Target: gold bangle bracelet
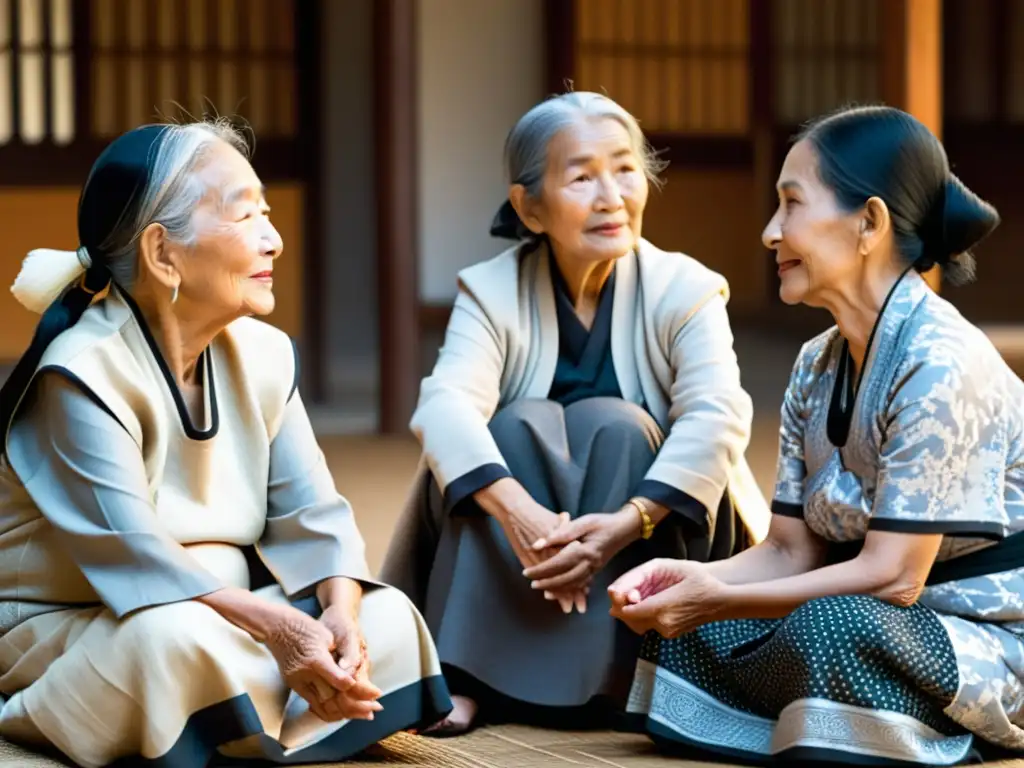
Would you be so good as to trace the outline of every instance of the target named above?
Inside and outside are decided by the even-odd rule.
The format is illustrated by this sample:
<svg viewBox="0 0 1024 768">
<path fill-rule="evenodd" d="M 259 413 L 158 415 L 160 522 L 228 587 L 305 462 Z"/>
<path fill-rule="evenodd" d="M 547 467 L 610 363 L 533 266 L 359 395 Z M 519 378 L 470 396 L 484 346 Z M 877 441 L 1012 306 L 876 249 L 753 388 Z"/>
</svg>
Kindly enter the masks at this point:
<svg viewBox="0 0 1024 768">
<path fill-rule="evenodd" d="M 641 519 L 641 535 L 642 539 L 646 540 L 650 539 L 654 532 L 655 525 L 648 512 L 644 504 L 636 498 L 631 498 L 626 502 L 637 510 Z"/>
</svg>

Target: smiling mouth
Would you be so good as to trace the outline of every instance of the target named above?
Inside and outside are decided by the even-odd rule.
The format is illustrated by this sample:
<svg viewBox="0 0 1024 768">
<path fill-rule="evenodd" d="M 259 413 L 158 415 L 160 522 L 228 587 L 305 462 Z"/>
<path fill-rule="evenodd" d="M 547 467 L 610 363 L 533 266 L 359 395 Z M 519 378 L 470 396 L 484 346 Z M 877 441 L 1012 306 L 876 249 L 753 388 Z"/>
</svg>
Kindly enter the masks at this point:
<svg viewBox="0 0 1024 768">
<path fill-rule="evenodd" d="M 272 280 L 272 272 L 266 271 L 268 272 L 263 272 L 252 275 L 250 279 L 252 279 L 264 281 L 268 281 Z"/>
<path fill-rule="evenodd" d="M 778 272 L 780 275 L 785 272 L 801 264 L 801 260 L 792 260 L 788 260 L 778 263 Z"/>
</svg>

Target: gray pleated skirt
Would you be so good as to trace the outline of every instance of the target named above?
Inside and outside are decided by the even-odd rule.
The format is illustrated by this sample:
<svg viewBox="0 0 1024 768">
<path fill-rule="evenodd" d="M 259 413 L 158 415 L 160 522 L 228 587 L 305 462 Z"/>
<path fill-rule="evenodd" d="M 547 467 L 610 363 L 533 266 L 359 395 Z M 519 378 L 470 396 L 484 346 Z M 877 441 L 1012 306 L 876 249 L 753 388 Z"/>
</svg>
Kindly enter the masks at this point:
<svg viewBox="0 0 1024 768">
<path fill-rule="evenodd" d="M 592 582 L 586 614 L 564 614 L 556 602 L 545 600 L 522 575 L 522 567 L 499 524 L 470 501 L 453 513 L 446 513 L 437 484 L 425 472 L 390 544 L 380 579 L 403 590 L 424 614 L 453 692 L 481 697 L 481 690 L 515 702 L 544 707 L 579 707 L 598 697 L 623 707 L 630 687 L 642 639 L 609 615 L 608 586 L 625 571 L 655 557 L 687 558 L 706 561 L 730 556 L 750 545 L 750 537 L 725 494 L 712 535 L 696 537 L 677 515 L 668 515 L 648 541 L 636 541 L 611 560 Z M 621 508 L 649 469 L 665 437 L 651 416 L 640 407 L 617 398 L 594 398 L 563 406 L 548 400 L 519 400 L 497 413 L 489 426 L 511 473 L 541 506 L 577 517 L 589 513 L 611 513 Z"/>
</svg>

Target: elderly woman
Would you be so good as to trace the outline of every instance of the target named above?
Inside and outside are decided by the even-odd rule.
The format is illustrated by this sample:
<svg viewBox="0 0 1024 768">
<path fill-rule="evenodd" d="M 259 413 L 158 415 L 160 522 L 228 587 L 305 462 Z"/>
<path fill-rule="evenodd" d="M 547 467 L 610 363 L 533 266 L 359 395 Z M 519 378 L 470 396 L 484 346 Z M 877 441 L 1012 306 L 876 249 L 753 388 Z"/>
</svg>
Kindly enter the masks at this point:
<svg viewBox="0 0 1024 768">
<path fill-rule="evenodd" d="M 432 733 L 455 733 L 470 727 L 483 703 L 492 718 L 542 718 L 546 724 L 582 714 L 591 722 L 595 706 L 625 701 L 639 643 L 610 617 L 606 588 L 616 576 L 656 555 L 710 560 L 742 550 L 761 535 L 770 515 L 743 460 L 751 423 L 751 400 L 742 389 L 726 309 L 727 281 L 684 254 L 663 252 L 639 236 L 649 188 L 659 168 L 634 118 L 608 97 L 574 92 L 544 101 L 524 115 L 506 139 L 506 166 L 512 186 L 491 232 L 520 242 L 502 254 L 460 272 L 458 294 L 436 367 L 424 381 L 411 427 L 422 443 L 426 466 L 385 563 L 382 579 L 403 589 L 426 614 L 456 707 Z"/>
<path fill-rule="evenodd" d="M 0 502 L 0 691 L 7 698 L 0 712 L 0 737 L 56 748 L 82 766 L 104 766 L 116 760 L 178 768 L 205 767 L 215 754 L 291 763 L 341 760 L 398 730 L 437 722 L 451 707 L 433 645 L 420 615 L 399 591 L 371 582 L 351 508 L 335 489 L 296 388 L 298 367 L 289 338 L 255 318 L 273 310 L 272 271 L 283 246 L 240 137 L 223 123 L 141 127 L 116 139 L 96 161 L 80 197 L 78 253 L 44 251 L 31 253 L 13 290 L 26 305 L 44 312 L 31 345 L 0 393 L 0 422 L 6 436 Z"/>
<path fill-rule="evenodd" d="M 615 614 L 647 636 L 631 698 L 631 709 L 645 715 L 650 733 L 671 742 L 703 746 L 728 758 L 951 765 L 972 759 L 975 739 L 1024 750 L 1024 418 L 1024 387 L 983 334 L 929 287 L 919 273 L 937 265 L 953 284 L 973 277 L 971 249 L 998 224 L 998 214 L 952 175 L 942 145 L 919 121 L 893 108 L 871 107 L 842 111 L 813 124 L 789 152 L 778 180 L 779 208 L 764 232 L 765 244 L 776 252 L 783 301 L 826 308 L 837 325 L 803 346 L 783 402 L 778 476 L 770 530 L 763 544 L 713 565 L 661 559 L 626 574 L 611 588 Z"/>
</svg>

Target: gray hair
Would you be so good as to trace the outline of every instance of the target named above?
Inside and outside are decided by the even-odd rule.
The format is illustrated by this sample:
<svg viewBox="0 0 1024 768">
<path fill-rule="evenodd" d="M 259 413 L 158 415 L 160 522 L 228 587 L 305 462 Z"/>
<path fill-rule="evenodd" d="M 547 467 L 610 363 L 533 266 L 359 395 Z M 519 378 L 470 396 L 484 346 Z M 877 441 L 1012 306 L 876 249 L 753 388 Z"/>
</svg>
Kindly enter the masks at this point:
<svg viewBox="0 0 1024 768">
<path fill-rule="evenodd" d="M 164 226 L 171 241 L 188 246 L 195 244 L 194 212 L 209 189 L 198 179 L 197 172 L 211 149 L 224 142 L 249 158 L 251 148 L 244 133 L 224 119 L 183 124 L 167 124 L 157 146 L 156 154 L 146 187 L 141 190 L 139 202 L 130 217 L 121 220 L 99 248 L 113 280 L 128 291 L 133 286 L 137 273 L 137 243 L 144 230 L 154 222 Z"/>
<path fill-rule="evenodd" d="M 539 195 L 548 163 L 548 151 L 552 140 L 560 133 L 583 119 L 608 118 L 619 122 L 628 134 L 631 148 L 639 160 L 646 177 L 653 186 L 661 186 L 659 175 L 669 164 L 658 157 L 644 135 L 635 117 L 613 100 L 602 94 L 582 91 L 554 96 L 534 106 L 517 123 L 507 137 L 504 150 L 505 166 L 509 184 L 522 184 L 530 197 L 535 198 Z"/>
</svg>

